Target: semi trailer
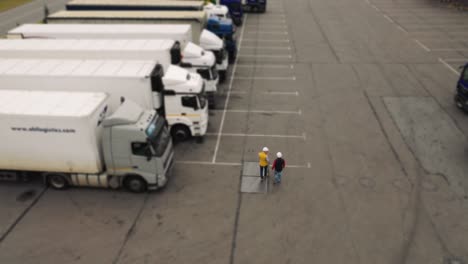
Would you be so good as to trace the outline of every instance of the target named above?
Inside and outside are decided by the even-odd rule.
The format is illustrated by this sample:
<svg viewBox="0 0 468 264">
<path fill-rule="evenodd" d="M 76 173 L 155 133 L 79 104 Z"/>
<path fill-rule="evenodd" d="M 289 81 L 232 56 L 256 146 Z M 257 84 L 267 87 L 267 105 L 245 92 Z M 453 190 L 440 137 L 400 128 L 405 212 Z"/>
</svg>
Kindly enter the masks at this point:
<svg viewBox="0 0 468 264">
<path fill-rule="evenodd" d="M 193 136 L 200 137 L 206 134 L 208 122 L 208 107 L 204 87 L 204 82 L 198 74 L 193 74 L 182 68 L 172 65 L 166 70 L 159 64 L 151 61 L 93 60 L 53 59 L 0 59 L 0 89 L 25 90 L 36 89 L 58 91 L 65 90 L 70 91 L 103 92 L 109 94 L 109 110 L 111 114 L 121 104 L 121 98 L 130 99 L 144 109 L 150 110 L 155 109 L 167 120 L 173 138 L 179 142 Z"/>
<path fill-rule="evenodd" d="M 171 64 L 177 65 L 186 69 L 190 72 L 197 73 L 205 80 L 205 90 L 209 96 L 210 105 L 214 105 L 214 95 L 216 92 L 219 79 L 216 67 L 215 58 L 212 52 L 205 52 L 201 47 L 189 42 L 185 47 L 181 55 L 181 50 L 180 43 L 174 40 L 140 39 L 29 39 L 25 40 L 17 39 L 5 39 L 0 41 L 0 58 L 33 58 L 58 59 L 62 58 L 67 59 L 92 59 L 137 60 L 152 60 L 162 65 L 164 69 L 168 69 Z"/>
<path fill-rule="evenodd" d="M 6 90 L 1 89 L 0 94 L 0 125 L 2 150 L 0 154 L 0 178 L 10 180 L 28 178 L 35 176 L 43 177 L 43 182 L 56 189 L 64 189 L 70 186 L 90 186 L 116 189 L 122 186 L 133 192 L 140 192 L 161 188 L 166 184 L 173 161 L 173 149 L 171 139 L 164 119 L 153 110 L 142 108 L 130 100 L 125 100 L 111 114 L 110 107 L 110 97 L 107 93 L 58 91 Z"/>
<path fill-rule="evenodd" d="M 235 37 L 235 28 L 229 19 L 222 19 L 214 15 L 208 19 L 204 11 L 59 11 L 47 17 L 47 23 L 52 24 L 97 24 L 102 23 L 107 24 L 111 23 L 124 24 L 188 24 L 192 26 L 192 39 L 199 38 L 203 29 L 207 29 L 212 32 L 225 41 L 226 50 L 229 52 L 229 62 L 233 63 L 237 54 L 237 43 Z"/>
<path fill-rule="evenodd" d="M 198 35 L 194 34 L 190 25 L 128 24 L 24 24 L 8 32 L 7 38 L 12 39 L 23 38 L 21 39 L 41 38 L 64 39 L 171 39 L 180 42 L 182 50 L 190 42 L 198 43 L 204 50 L 212 51 L 216 58 L 216 68 L 220 75 L 220 82 L 224 81 L 228 66 L 228 57 L 226 53 L 223 40 L 218 37 L 209 31 L 204 30 Z"/>
</svg>

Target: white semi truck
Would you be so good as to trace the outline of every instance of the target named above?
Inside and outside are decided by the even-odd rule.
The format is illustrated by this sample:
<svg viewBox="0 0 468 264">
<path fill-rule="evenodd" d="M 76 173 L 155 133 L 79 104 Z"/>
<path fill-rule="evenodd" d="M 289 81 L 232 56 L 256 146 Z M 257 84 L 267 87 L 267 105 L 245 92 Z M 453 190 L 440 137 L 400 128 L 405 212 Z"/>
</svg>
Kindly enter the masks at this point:
<svg viewBox="0 0 468 264">
<path fill-rule="evenodd" d="M 164 69 L 168 69 L 171 64 L 177 65 L 182 67 L 193 73 L 198 73 L 205 81 L 205 91 L 208 93 L 210 105 L 214 105 L 214 95 L 216 92 L 219 79 L 215 63 L 215 58 L 212 52 L 206 52 L 200 47 L 190 42 L 185 47 L 181 57 L 181 48 L 179 42 L 169 39 L 165 40 L 147 39 L 29 39 L 25 40 L 17 39 L 5 39 L 0 41 L 0 58 L 43 58 L 47 59 L 54 58 L 58 59 L 62 58 L 67 59 L 88 59 L 143 60 L 153 60 L 162 65 Z"/>
<path fill-rule="evenodd" d="M 0 90 L 0 134 L 2 150 L 0 154 L 0 178 L 9 180 L 27 178 L 37 175 L 43 178 L 44 182 L 55 189 L 64 189 L 70 186 L 87 186 L 109 188 L 118 188 L 122 186 L 133 192 L 158 189 L 166 184 L 173 161 L 173 147 L 165 120 L 153 110 L 143 109 L 130 100 L 125 100 L 114 112 L 110 114 L 110 96 L 105 93 L 81 92 Z"/>
<path fill-rule="evenodd" d="M 121 98 L 130 99 L 144 109 L 156 109 L 167 121 L 174 139 L 178 141 L 184 140 L 192 136 L 200 137 L 206 134 L 208 122 L 208 108 L 203 81 L 199 75 L 191 73 L 180 67 L 172 65 L 164 72 L 162 66 L 151 61 L 88 60 L 39 59 L 0 59 L 0 89 L 26 90 L 35 89 L 60 91 L 65 89 L 70 91 L 104 92 L 110 94 L 109 109 L 111 113 L 120 105 Z"/>
<path fill-rule="evenodd" d="M 199 35 L 193 34 L 191 26 L 174 24 L 165 25 L 159 24 L 63 24 L 24 24 L 8 32 L 7 38 L 11 39 L 16 38 L 22 38 L 26 39 L 35 38 L 77 39 L 172 39 L 180 42 L 182 49 L 190 42 L 198 43 L 203 49 L 213 52 L 216 58 L 216 68 L 219 73 L 221 82 L 224 81 L 228 67 L 228 59 L 223 40 L 208 30 L 203 30 Z M 184 58 L 184 60 L 189 60 L 189 58 Z"/>
</svg>

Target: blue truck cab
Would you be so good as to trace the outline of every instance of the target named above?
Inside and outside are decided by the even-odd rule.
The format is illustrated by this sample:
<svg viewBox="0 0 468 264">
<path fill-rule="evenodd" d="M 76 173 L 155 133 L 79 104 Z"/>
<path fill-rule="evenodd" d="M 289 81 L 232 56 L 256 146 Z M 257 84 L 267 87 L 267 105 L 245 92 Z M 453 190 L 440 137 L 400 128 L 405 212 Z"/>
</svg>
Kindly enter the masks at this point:
<svg viewBox="0 0 468 264">
<path fill-rule="evenodd" d="M 227 19 L 216 16 L 212 16 L 207 19 L 206 29 L 217 35 L 219 37 L 223 39 L 225 43 L 226 50 L 229 56 L 229 63 L 233 63 L 237 55 L 237 45 L 235 37 L 235 33 L 236 29 L 231 19 Z"/>
<path fill-rule="evenodd" d="M 248 12 L 261 13 L 265 13 L 266 11 L 267 0 L 244 0 L 244 2 L 243 7 L 244 11 Z"/>
<path fill-rule="evenodd" d="M 458 107 L 463 110 L 468 112 L 468 63 L 462 67 L 462 71 L 459 79 L 457 85 L 457 89 L 455 97 L 455 102 L 457 106 Z"/>
<path fill-rule="evenodd" d="M 224 5 L 228 7 L 229 13 L 235 25 L 238 26 L 242 25 L 243 19 L 243 8 L 241 0 L 220 0 L 220 5 Z"/>
</svg>

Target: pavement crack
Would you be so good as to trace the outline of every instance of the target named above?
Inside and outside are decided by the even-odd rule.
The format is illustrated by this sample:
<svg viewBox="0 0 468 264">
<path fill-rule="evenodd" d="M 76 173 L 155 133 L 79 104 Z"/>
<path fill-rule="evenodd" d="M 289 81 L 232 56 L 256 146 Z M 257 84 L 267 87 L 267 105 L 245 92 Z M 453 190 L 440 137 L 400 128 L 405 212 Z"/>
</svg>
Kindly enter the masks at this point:
<svg viewBox="0 0 468 264">
<path fill-rule="evenodd" d="M 131 226 L 127 232 L 122 243 L 120 248 L 116 255 L 116 256 L 112 262 L 114 264 L 118 263 L 124 250 L 126 245 L 129 240 L 133 235 L 134 234 L 136 229 L 136 225 L 140 218 L 143 212 L 149 198 L 150 193 L 146 193 L 142 204 L 139 209 L 137 214 Z"/>
<path fill-rule="evenodd" d="M 15 228 L 21 221 L 26 215 L 35 205 L 42 197 L 44 194 L 48 189 L 48 187 L 44 187 L 40 192 L 30 204 L 30 205 L 26 207 L 26 208 L 21 214 L 5 232 L 0 238 L 0 244 L 2 243 Z"/>
</svg>

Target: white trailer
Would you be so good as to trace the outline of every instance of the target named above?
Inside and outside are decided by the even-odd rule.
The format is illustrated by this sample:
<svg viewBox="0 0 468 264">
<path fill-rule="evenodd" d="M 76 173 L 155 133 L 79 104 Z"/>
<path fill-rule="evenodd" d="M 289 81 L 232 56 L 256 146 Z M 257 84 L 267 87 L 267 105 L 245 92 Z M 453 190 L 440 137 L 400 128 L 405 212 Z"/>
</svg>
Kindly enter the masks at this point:
<svg viewBox="0 0 468 264">
<path fill-rule="evenodd" d="M 216 67 L 220 75 L 220 81 L 224 81 L 228 65 L 228 59 L 223 40 L 208 30 L 203 30 L 200 35 L 194 38 L 192 33 L 192 29 L 190 25 L 182 25 L 170 24 L 166 25 L 136 24 L 25 24 L 9 31 L 7 35 L 8 39 L 21 38 L 27 39 L 34 38 L 76 39 L 172 39 L 180 42 L 183 49 L 190 41 L 199 44 L 204 50 L 208 50 L 213 52 L 216 58 Z"/>
<path fill-rule="evenodd" d="M 157 10 L 180 11 L 198 11 L 203 10 L 204 5 L 204 1 L 175 1 L 153 0 L 130 0 L 132 1 L 124 0 L 70 0 L 66 5 L 66 9 L 72 11 L 92 10 L 96 11 L 103 10 L 129 10 L 140 11 Z"/>
<path fill-rule="evenodd" d="M 163 67 L 153 61 L 85 60 L 21 59 L 0 59 L 0 89 L 29 90 L 46 90 L 59 91 L 63 90 L 72 91 L 104 92 L 110 95 L 109 107 L 111 112 L 115 111 L 120 104 L 122 98 L 130 99 L 145 109 L 155 109 L 166 118 L 175 139 L 182 140 L 192 136 L 202 136 L 206 133 L 208 121 L 208 108 L 205 97 L 203 81 L 199 75 L 191 73 L 180 67 L 172 65 L 163 73 Z"/>
<path fill-rule="evenodd" d="M 4 179 L 24 178 L 37 174 L 43 177 L 44 182 L 57 189 L 63 189 L 69 186 L 87 186 L 116 188 L 123 186 L 134 192 L 141 192 L 148 189 L 153 190 L 166 185 L 168 174 L 173 162 L 173 150 L 171 141 L 164 119 L 157 115 L 156 110 L 145 110 L 130 101 L 123 102 L 112 115 L 109 110 L 110 98 L 106 93 L 16 90 L 0 90 L 0 140 L 2 148 L 0 155 L 0 177 Z"/>
<path fill-rule="evenodd" d="M 47 17 L 47 23 L 52 24 L 62 24 L 66 23 L 77 24 L 107 24 L 111 23 L 128 24 L 188 24 L 192 26 L 192 39 L 195 39 L 199 37 L 202 31 L 206 27 L 207 19 L 206 13 L 203 11 L 59 11 Z"/>
<path fill-rule="evenodd" d="M 181 51 L 180 44 L 176 41 L 169 39 L 165 40 L 147 39 L 29 39 L 25 40 L 17 39 L 5 39 L 0 41 L 0 58 L 42 58 L 49 59 L 53 58 L 58 59 L 105 59 L 126 60 L 153 60 L 157 63 L 162 65 L 164 69 L 168 69 L 171 64 L 177 65 L 183 67 L 191 72 L 200 74 L 205 81 L 205 89 L 209 96 L 211 105 L 214 105 L 214 93 L 216 93 L 219 80 L 218 74 L 216 69 L 215 58 L 212 52 L 206 52 L 200 47 L 190 42 L 185 47 L 181 56 Z"/>
</svg>

